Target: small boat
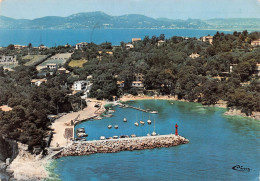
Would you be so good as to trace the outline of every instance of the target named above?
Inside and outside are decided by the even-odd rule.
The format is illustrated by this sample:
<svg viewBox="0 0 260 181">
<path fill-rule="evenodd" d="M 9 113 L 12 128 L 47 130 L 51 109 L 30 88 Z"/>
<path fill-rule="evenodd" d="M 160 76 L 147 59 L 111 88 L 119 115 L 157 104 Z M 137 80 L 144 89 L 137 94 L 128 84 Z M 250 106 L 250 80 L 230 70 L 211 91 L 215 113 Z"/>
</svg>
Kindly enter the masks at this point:
<svg viewBox="0 0 260 181">
<path fill-rule="evenodd" d="M 152 123 L 151 120 L 147 120 L 147 123 L 150 125 Z"/>
<path fill-rule="evenodd" d="M 105 136 L 100 136 L 100 140 L 105 140 L 106 139 Z"/>
<path fill-rule="evenodd" d="M 155 131 L 153 131 L 152 134 L 152 136 L 156 136 L 157 135 Z"/>
<path fill-rule="evenodd" d="M 140 124 L 144 125 L 146 123 L 144 121 L 140 121 Z"/>
<path fill-rule="evenodd" d="M 78 128 L 77 131 L 77 133 L 85 133 L 85 128 Z"/>
<path fill-rule="evenodd" d="M 124 135 L 120 136 L 120 138 L 129 138 L 129 136 L 127 135 Z"/>
<path fill-rule="evenodd" d="M 88 134 L 82 132 L 78 132 L 80 133 L 77 133 L 77 137 L 88 137 Z"/>
<path fill-rule="evenodd" d="M 118 125 L 115 125 L 114 128 L 117 129 L 118 129 Z"/>
<path fill-rule="evenodd" d="M 122 120 L 125 122 L 127 122 L 127 119 L 125 118 Z"/>
<path fill-rule="evenodd" d="M 147 136 L 151 136 L 148 132 Z"/>
<path fill-rule="evenodd" d="M 112 125 L 108 125 L 108 128 L 111 129 L 112 127 Z"/>
<path fill-rule="evenodd" d="M 118 139 L 118 136 L 113 136 L 113 139 Z"/>
<path fill-rule="evenodd" d="M 154 114 L 158 114 L 158 111 L 151 111 L 150 113 Z"/>
<path fill-rule="evenodd" d="M 150 110 L 151 109 L 147 109 L 148 113 Z"/>
<path fill-rule="evenodd" d="M 135 138 L 136 136 L 137 135 L 133 134 L 132 133 L 131 138 Z"/>
<path fill-rule="evenodd" d="M 133 123 L 136 125 L 134 126 L 139 126 L 138 122 Z"/>
</svg>

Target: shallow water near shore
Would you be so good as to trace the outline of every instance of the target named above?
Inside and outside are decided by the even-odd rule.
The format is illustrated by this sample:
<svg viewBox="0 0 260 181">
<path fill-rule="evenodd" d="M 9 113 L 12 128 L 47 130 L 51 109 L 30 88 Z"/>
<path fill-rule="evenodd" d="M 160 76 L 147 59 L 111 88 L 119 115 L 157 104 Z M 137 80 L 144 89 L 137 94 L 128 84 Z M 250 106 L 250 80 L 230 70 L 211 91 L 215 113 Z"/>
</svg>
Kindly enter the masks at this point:
<svg viewBox="0 0 260 181">
<path fill-rule="evenodd" d="M 197 103 L 191 103 L 162 100 L 145 100 L 127 103 L 134 106 L 146 109 L 157 110 L 160 114 L 153 114 L 143 113 L 134 109 L 113 107 L 115 110 L 114 117 L 80 123 L 76 128 L 84 127 L 89 135 L 88 140 L 99 139 L 100 136 L 128 135 L 135 134 L 138 136 L 143 136 L 153 131 L 155 122 L 155 131 L 159 134 L 170 134 L 174 132 L 176 122 L 179 126 L 179 134 L 190 140 L 189 144 L 168 148 L 162 148 L 150 150 L 130 151 L 108 154 L 98 154 L 86 156 L 68 157 L 63 157 L 52 162 L 50 171 L 54 180 L 74 181 L 79 180 L 88 180 L 92 181 L 107 180 L 203 180 L 259 180 L 260 162 L 259 152 L 260 148 L 259 140 L 260 134 L 260 127 L 259 122 L 251 119 L 236 117 L 224 116 L 225 109 L 210 107 L 204 107 Z M 250 171 L 243 171 L 233 170 L 232 167 L 237 165 L 243 166 L 243 168 L 250 168 Z M 146 125 L 136 127 L 133 123 L 137 121 L 143 120 Z M 108 124 L 114 125 L 118 125 L 119 129 L 107 129 Z M 153 121 L 152 126 L 145 123 L 149 118 Z M 123 123 L 123 118 L 127 118 L 127 123 Z"/>
</svg>

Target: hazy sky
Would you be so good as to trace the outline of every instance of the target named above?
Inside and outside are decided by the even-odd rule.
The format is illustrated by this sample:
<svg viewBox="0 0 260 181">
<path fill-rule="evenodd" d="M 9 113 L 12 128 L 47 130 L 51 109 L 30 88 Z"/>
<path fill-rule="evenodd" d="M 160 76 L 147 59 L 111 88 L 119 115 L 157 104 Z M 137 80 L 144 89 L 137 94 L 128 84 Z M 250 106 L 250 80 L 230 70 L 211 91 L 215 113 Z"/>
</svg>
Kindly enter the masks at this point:
<svg viewBox="0 0 260 181">
<path fill-rule="evenodd" d="M 16 18 L 25 18 L 32 19 L 45 16 L 66 16 L 81 12 L 102 11 L 110 15 L 137 14 L 141 14 L 156 18 L 163 17 L 174 19 L 178 19 L 197 18 L 201 19 L 220 18 L 249 17 L 260 18 L 260 0 L 0 0 L 0 15 Z"/>
</svg>

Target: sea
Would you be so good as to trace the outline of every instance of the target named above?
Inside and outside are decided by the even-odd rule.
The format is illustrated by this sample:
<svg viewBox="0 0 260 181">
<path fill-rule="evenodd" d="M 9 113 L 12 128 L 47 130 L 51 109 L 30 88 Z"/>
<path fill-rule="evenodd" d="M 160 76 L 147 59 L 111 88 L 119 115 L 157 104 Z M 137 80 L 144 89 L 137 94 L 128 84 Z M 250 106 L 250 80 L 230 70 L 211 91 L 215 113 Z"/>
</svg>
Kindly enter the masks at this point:
<svg viewBox="0 0 260 181">
<path fill-rule="evenodd" d="M 183 136 L 191 141 L 187 144 L 168 148 L 161 148 L 148 150 L 128 151 L 113 153 L 104 153 L 85 156 L 63 157 L 53 161 L 47 168 L 51 176 L 51 180 L 74 181 L 163 181 L 172 181 L 170 180 L 191 181 L 224 181 L 228 180 L 237 181 L 259 181 L 260 173 L 260 126 L 258 121 L 252 119 L 235 116 L 226 116 L 222 114 L 227 110 L 225 108 L 205 107 L 198 103 L 192 103 L 164 100 L 144 100 L 127 102 L 132 106 L 159 111 L 158 114 L 151 114 L 142 112 L 129 108 L 111 107 L 114 111 L 113 116 L 109 118 L 105 117 L 101 120 L 95 120 L 87 121 L 77 125 L 76 128 L 84 127 L 89 136 L 87 140 L 94 140 L 99 139 L 101 135 L 105 137 L 136 134 L 138 136 L 143 136 L 154 131 L 158 134 L 174 134 L 175 130 L 175 124 L 177 123 L 179 127 L 179 135 Z M 144 120 L 145 125 L 134 126 L 134 122 Z M 107 125 L 118 125 L 118 129 L 108 129 Z M 149 118 L 152 122 L 151 126 L 146 123 Z M 123 122 L 123 118 L 127 118 L 127 122 Z"/>
<path fill-rule="evenodd" d="M 153 36 L 160 36 L 160 34 L 164 34 L 166 38 L 170 38 L 174 36 L 190 37 L 194 37 L 198 38 L 209 35 L 213 35 L 218 31 L 214 30 L 206 30 L 184 29 L 93 29 L 59 30 L 52 30 L 42 29 L 44 30 L 16 29 L 12 30 L 0 29 L 0 47 L 5 47 L 10 44 L 27 45 L 31 42 L 34 47 L 38 46 L 42 44 L 48 47 L 55 47 L 55 46 L 68 44 L 73 45 L 80 42 L 93 42 L 99 44 L 106 42 L 110 42 L 113 46 L 120 45 L 120 42 L 131 42 L 132 38 L 142 38 L 142 39 L 146 36 L 152 37 Z M 219 31 L 226 33 L 231 33 L 233 32 L 227 31 Z"/>
</svg>

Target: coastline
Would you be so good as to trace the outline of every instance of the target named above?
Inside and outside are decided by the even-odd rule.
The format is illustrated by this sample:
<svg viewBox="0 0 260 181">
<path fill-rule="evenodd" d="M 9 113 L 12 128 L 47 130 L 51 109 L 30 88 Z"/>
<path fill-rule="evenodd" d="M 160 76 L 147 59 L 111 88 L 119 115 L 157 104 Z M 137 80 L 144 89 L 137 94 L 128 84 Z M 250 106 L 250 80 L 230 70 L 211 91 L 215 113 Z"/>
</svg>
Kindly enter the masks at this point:
<svg viewBox="0 0 260 181">
<path fill-rule="evenodd" d="M 48 179 L 50 175 L 46 169 L 52 160 L 50 156 L 56 153 L 55 149 L 57 149 L 57 142 L 60 149 L 66 146 L 72 142 L 66 140 L 63 135 L 66 128 L 74 128 L 74 126 L 69 124 L 71 120 L 73 120 L 78 117 L 77 123 L 78 123 L 92 117 L 98 116 L 103 113 L 105 109 L 104 106 L 104 101 L 99 101 L 92 99 L 88 99 L 88 106 L 81 111 L 69 113 L 61 117 L 54 121 L 54 122 L 51 126 L 54 132 L 53 138 L 51 142 L 48 155 L 44 157 L 40 155 L 31 154 L 28 150 L 28 146 L 18 143 L 18 155 L 11 163 L 7 168 L 6 171 L 12 175 L 11 180 L 22 180 L 26 181 L 31 180 L 39 180 Z M 101 107 L 95 107 L 95 103 L 99 103 Z"/>
<path fill-rule="evenodd" d="M 241 112 L 241 110 L 233 109 L 227 107 L 227 103 L 225 101 L 219 100 L 216 105 L 211 105 L 209 106 L 216 107 L 223 108 L 227 109 L 224 115 L 231 116 L 240 116 L 242 117 L 254 119 L 260 121 L 260 112 L 253 112 L 252 115 L 249 116 L 244 113 Z M 125 101 L 143 100 L 169 100 L 185 102 L 190 102 L 188 101 L 183 99 L 179 99 L 175 96 L 122 96 L 124 97 L 120 98 L 120 101 L 127 102 Z M 208 106 L 204 106 L 207 107 L 209 107 Z"/>
<path fill-rule="evenodd" d="M 30 154 L 27 150 L 19 146 L 19 153 L 17 157 L 10 165 L 6 171 L 11 172 L 15 179 L 20 180 L 41 180 L 49 177 L 49 173 L 46 169 L 50 163 L 52 159 L 51 157 L 47 158 L 51 153 L 47 157 L 41 158 L 38 156 Z M 67 142 L 63 135 L 65 128 L 75 128 L 67 123 L 74 119 L 80 114 L 80 119 L 75 123 L 79 123 L 89 118 L 94 116 L 98 116 L 103 113 L 105 109 L 104 105 L 108 103 L 104 101 L 100 101 L 93 99 L 89 99 L 88 107 L 82 110 L 83 111 L 69 113 L 56 120 L 52 125 L 52 129 L 53 129 L 55 133 L 53 139 L 51 143 L 50 148 L 57 148 L 56 142 L 61 148 L 65 147 L 73 142 L 71 141 Z M 177 97 L 171 96 L 132 96 L 124 96 L 119 100 L 123 102 L 139 100 L 168 100 L 186 102 L 190 102 L 182 99 L 180 101 Z M 245 116 L 247 115 L 238 110 L 234 110 L 230 109 L 225 112 L 224 115 L 233 116 L 240 116 L 252 118 L 260 121 L 260 113 L 255 113 L 256 117 L 249 116 Z M 227 104 L 223 101 L 219 101 L 214 107 L 227 108 Z M 96 103 L 100 103 L 100 107 L 94 107 Z"/>
</svg>

